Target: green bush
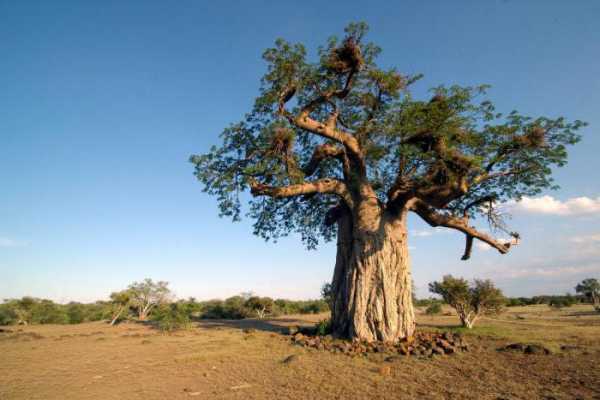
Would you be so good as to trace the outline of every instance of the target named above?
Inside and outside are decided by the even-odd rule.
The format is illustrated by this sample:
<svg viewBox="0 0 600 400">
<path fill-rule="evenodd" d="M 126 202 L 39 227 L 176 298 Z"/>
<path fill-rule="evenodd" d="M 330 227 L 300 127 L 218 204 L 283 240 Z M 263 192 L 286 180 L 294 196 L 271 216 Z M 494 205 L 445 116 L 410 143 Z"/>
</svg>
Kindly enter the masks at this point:
<svg viewBox="0 0 600 400">
<path fill-rule="evenodd" d="M 156 322 L 156 325 L 160 330 L 168 332 L 190 328 L 190 318 L 186 312 L 185 307 L 178 303 L 172 303 L 159 306 L 159 307 L 154 310 L 151 316 L 152 321 Z"/>
<path fill-rule="evenodd" d="M 425 313 L 428 315 L 437 315 L 441 313 L 442 309 L 442 307 L 440 303 L 439 302 L 435 302 L 433 303 L 432 303 L 426 308 Z"/>
<path fill-rule="evenodd" d="M 332 330 L 331 324 L 331 320 L 329 319 L 319 321 L 316 325 L 316 334 L 321 336 L 325 336 L 326 335 L 331 334 Z"/>
<path fill-rule="evenodd" d="M 552 307 L 558 309 L 560 309 L 566 307 L 570 307 L 576 303 L 577 303 L 577 299 L 573 296 L 569 294 L 568 294 L 564 296 L 553 296 L 550 300 L 548 304 Z"/>
</svg>

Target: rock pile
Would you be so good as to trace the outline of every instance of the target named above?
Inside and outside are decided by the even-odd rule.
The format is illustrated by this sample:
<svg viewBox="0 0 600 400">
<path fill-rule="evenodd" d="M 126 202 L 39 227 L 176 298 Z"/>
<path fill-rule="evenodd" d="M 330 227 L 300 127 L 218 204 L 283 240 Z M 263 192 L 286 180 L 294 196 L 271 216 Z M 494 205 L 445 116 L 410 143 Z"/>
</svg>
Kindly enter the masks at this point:
<svg viewBox="0 0 600 400">
<path fill-rule="evenodd" d="M 517 352 L 527 354 L 542 354 L 547 355 L 552 353 L 551 350 L 541 345 L 532 343 L 514 343 L 502 347 L 497 350 L 500 351 L 504 351 Z"/>
<path fill-rule="evenodd" d="M 452 354 L 470 350 L 462 335 L 449 332 L 440 333 L 422 332 L 418 332 L 412 337 L 397 343 L 373 342 L 367 343 L 365 342 L 336 339 L 329 335 L 324 336 L 310 335 L 300 332 L 296 332 L 291 337 L 292 343 L 304 347 L 313 348 L 334 353 L 340 353 L 352 356 L 361 355 L 365 355 L 369 353 L 377 353 L 390 354 L 389 361 L 393 361 L 394 355 L 429 357 L 436 355 Z"/>
</svg>

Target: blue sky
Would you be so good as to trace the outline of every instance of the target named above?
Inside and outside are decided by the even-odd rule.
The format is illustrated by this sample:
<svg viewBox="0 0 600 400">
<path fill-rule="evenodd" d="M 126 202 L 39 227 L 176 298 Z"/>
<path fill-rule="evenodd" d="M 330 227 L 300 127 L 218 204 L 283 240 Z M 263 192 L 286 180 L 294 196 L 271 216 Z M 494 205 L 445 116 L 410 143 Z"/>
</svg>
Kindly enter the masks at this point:
<svg viewBox="0 0 600 400">
<path fill-rule="evenodd" d="M 428 88 L 440 84 L 492 84 L 490 97 L 503 112 L 515 109 L 527 114 L 589 121 L 582 143 L 572 149 L 569 165 L 555 173 L 561 190 L 513 207 L 511 226 L 523 234 L 522 244 L 505 257 L 478 247 L 470 262 L 461 262 L 463 235 L 430 229 L 416 219 L 410 220 L 413 273 L 420 296 L 427 296 L 426 284 L 444 274 L 491 278 L 511 296 L 566 292 L 582 278 L 600 275 L 600 189 L 598 152 L 600 148 L 600 1 L 458 1 L 348 2 L 198 2 L 194 1 L 0 2 L 0 298 L 32 295 L 61 301 L 98 299 L 145 277 L 168 280 L 177 295 L 204 299 L 229 296 L 247 290 L 274 297 L 303 298 L 318 296 L 320 285 L 331 278 L 335 253 L 332 244 L 307 252 L 295 236 L 270 244 L 251 235 L 250 221 L 234 224 L 218 217 L 215 200 L 202 193 L 187 157 L 218 143 L 218 135 L 229 123 L 238 121 L 251 106 L 265 67 L 260 54 L 278 37 L 303 42 L 313 52 L 329 35 L 340 34 L 349 21 L 365 20 L 371 27 L 370 39 L 384 47 L 381 63 L 407 73 L 425 73 L 425 77 L 415 88 L 415 94 L 425 96 Z"/>
</svg>

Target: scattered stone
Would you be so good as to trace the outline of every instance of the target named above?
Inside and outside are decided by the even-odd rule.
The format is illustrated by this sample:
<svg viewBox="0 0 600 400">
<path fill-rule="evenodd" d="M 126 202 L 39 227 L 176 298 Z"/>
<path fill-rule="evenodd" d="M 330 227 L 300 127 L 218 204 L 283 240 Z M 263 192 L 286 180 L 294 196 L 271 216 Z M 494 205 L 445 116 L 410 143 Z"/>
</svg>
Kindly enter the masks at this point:
<svg viewBox="0 0 600 400">
<path fill-rule="evenodd" d="M 327 351 L 334 353 L 342 353 L 353 357 L 359 355 L 365 356 L 369 353 L 375 353 L 405 356 L 430 357 L 433 355 L 453 354 L 469 350 L 468 346 L 461 335 L 448 332 L 441 333 L 419 332 L 412 337 L 397 343 L 375 342 L 366 343 L 355 340 L 351 341 L 336 339 L 329 335 L 325 336 L 312 336 L 305 333 L 297 332 L 291 337 L 291 341 L 296 345 Z"/>
<path fill-rule="evenodd" d="M 391 375 L 391 367 L 386 365 L 379 367 L 378 372 L 381 376 L 387 376 Z"/>
<path fill-rule="evenodd" d="M 298 328 L 298 331 L 304 335 L 313 336 L 317 334 L 317 327 L 315 326 L 304 326 Z"/>
<path fill-rule="evenodd" d="M 152 342 L 149 340 L 142 340 L 141 343 L 142 345 L 149 344 Z"/>
<path fill-rule="evenodd" d="M 252 387 L 253 386 L 247 383 L 245 383 L 240 385 L 230 387 L 230 389 L 234 391 L 238 390 L 247 389 Z"/>
<path fill-rule="evenodd" d="M 295 362 L 299 360 L 299 356 L 297 355 L 291 355 L 287 357 L 282 361 L 285 364 L 289 364 Z"/>
<path fill-rule="evenodd" d="M 574 345 L 561 345 L 560 348 L 561 351 L 568 351 L 566 352 L 579 350 L 582 349 L 578 346 Z"/>
<path fill-rule="evenodd" d="M 252 328 L 245 328 L 247 329 L 243 329 L 243 332 L 247 334 L 251 334 L 256 332 L 256 329 Z"/>
<path fill-rule="evenodd" d="M 290 326 L 284 329 L 284 333 L 289 334 L 287 335 L 292 335 L 296 334 L 299 330 L 300 329 L 296 326 Z"/>
<path fill-rule="evenodd" d="M 500 348 L 499 347 L 498 351 L 507 351 L 518 352 L 526 354 L 542 354 L 547 355 L 552 353 L 549 349 L 543 346 L 538 344 L 528 343 L 513 343 Z"/>
<path fill-rule="evenodd" d="M 384 359 L 385 362 L 389 362 L 394 363 L 392 362 L 400 361 L 404 359 L 404 357 L 396 356 L 389 356 Z"/>
</svg>

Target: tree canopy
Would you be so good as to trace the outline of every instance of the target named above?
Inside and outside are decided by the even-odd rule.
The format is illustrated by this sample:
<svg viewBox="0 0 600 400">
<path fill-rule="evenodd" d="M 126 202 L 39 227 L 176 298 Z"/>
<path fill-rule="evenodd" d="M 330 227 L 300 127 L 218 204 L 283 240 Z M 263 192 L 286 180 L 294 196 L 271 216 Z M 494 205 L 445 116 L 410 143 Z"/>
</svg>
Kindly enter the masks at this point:
<svg viewBox="0 0 600 400">
<path fill-rule="evenodd" d="M 309 60 L 305 46 L 280 39 L 262 54 L 268 66 L 252 110 L 240 121 L 226 128 L 221 135 L 222 143 L 205 154 L 191 156 L 196 175 L 208 193 L 217 197 L 221 215 L 239 220 L 242 215 L 242 204 L 248 201 L 247 215 L 254 220 L 254 233 L 268 240 L 293 232 L 298 233 L 309 248 L 334 237 L 333 223 L 341 206 L 350 210 L 366 198 L 376 199 L 383 210 L 392 213 L 403 207 L 417 214 L 432 226 L 443 226 L 465 232 L 467 243 L 463 259 L 469 258 L 473 238 L 480 239 L 504 254 L 510 245 L 470 226 L 469 219 L 484 215 L 494 228 L 508 232 L 495 205 L 557 187 L 551 177 L 552 167 L 565 166 L 568 146 L 580 141 L 577 131 L 586 124 L 578 120 L 569 122 L 563 118 L 529 117 L 513 111 L 503 115 L 486 96 L 487 87 L 440 86 L 433 88 L 431 99 L 415 99 L 410 88 L 422 76 L 404 74 L 395 68 L 383 69 L 376 63 L 382 49 L 366 40 L 366 23 L 350 23 L 343 38 L 332 37 L 319 49 L 315 60 Z"/>
</svg>

